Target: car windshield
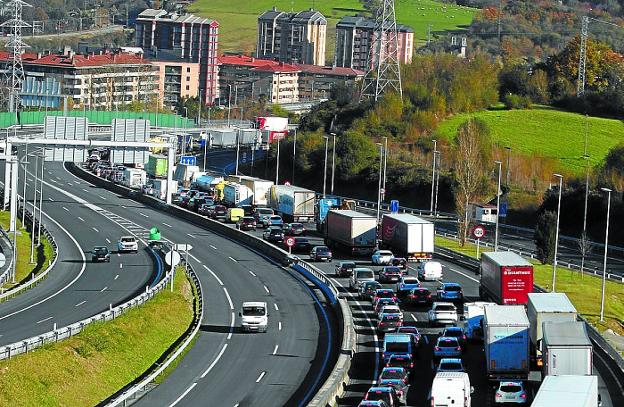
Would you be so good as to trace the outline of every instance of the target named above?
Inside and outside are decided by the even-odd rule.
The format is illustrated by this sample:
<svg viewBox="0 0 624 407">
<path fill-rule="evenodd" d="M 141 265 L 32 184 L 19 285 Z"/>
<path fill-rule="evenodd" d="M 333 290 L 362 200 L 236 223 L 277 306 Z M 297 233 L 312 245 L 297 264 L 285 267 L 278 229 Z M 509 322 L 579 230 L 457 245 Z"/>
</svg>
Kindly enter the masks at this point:
<svg viewBox="0 0 624 407">
<path fill-rule="evenodd" d="M 270 217 L 271 220 L 280 221 L 282 220 L 280 216 L 278 215 L 274 215 Z"/>
<path fill-rule="evenodd" d="M 500 386 L 500 390 L 504 392 L 511 393 L 521 392 L 522 388 L 520 385 L 516 384 L 504 384 Z"/>
<path fill-rule="evenodd" d="M 270 233 L 273 234 L 280 234 L 280 236 L 283 232 L 279 229 L 277 229 L 273 228 L 275 229 L 270 229 Z"/>
<path fill-rule="evenodd" d="M 441 362 L 440 365 L 440 369 L 443 370 L 462 370 L 462 366 L 461 363 L 453 361 L 454 362 Z"/>
<path fill-rule="evenodd" d="M 401 333 L 410 333 L 419 334 L 419 333 L 418 329 L 414 326 L 405 326 L 400 328 L 399 328 L 398 332 Z"/>
<path fill-rule="evenodd" d="M 463 332 L 459 330 L 446 330 L 443 334 L 443 336 L 448 337 L 461 337 L 463 334 Z"/>
<path fill-rule="evenodd" d="M 403 283 L 406 284 L 419 284 L 419 283 L 418 279 L 414 278 L 405 278 L 404 280 L 403 278 Z"/>
<path fill-rule="evenodd" d="M 439 305 L 435 308 L 436 310 L 437 311 L 455 311 L 455 307 L 452 305 Z"/>
<path fill-rule="evenodd" d="M 401 370 L 395 369 L 388 369 L 383 371 L 382 370 L 381 378 L 382 380 L 386 379 L 387 380 L 402 380 L 404 376 L 403 372 Z"/>
<path fill-rule="evenodd" d="M 303 228 L 303 224 L 299 223 L 294 223 L 289 226 L 293 229 L 301 229 Z"/>
<path fill-rule="evenodd" d="M 384 250 L 380 250 L 382 251 L 379 251 L 379 255 L 384 256 L 391 256 L 393 255 L 391 251 Z"/>
<path fill-rule="evenodd" d="M 365 270 L 363 271 L 358 271 L 357 274 L 357 278 L 360 279 L 364 279 L 368 278 L 373 279 L 374 277 L 374 272 L 372 271 Z"/>
<path fill-rule="evenodd" d="M 445 286 L 444 290 L 448 292 L 456 292 L 461 291 L 461 287 L 457 286 Z"/>
<path fill-rule="evenodd" d="M 431 292 L 427 289 L 416 289 L 412 292 L 416 295 L 429 295 L 430 293 Z"/>
<path fill-rule="evenodd" d="M 410 359 L 406 357 L 400 356 L 402 357 L 393 357 L 389 360 L 389 364 L 390 366 L 394 366 L 403 367 L 403 366 L 408 367 L 410 363 Z"/>
<path fill-rule="evenodd" d="M 379 390 L 368 391 L 370 392 L 367 395 L 367 400 L 381 400 L 389 402 L 390 400 L 389 394 L 387 392 L 383 392 Z"/>
<path fill-rule="evenodd" d="M 394 352 L 407 353 L 409 350 L 409 346 L 408 342 L 387 342 L 386 345 L 385 350 L 388 352 Z"/>
<path fill-rule="evenodd" d="M 98 254 L 106 254 L 108 251 L 108 249 L 104 247 L 96 247 L 94 250 L 95 253 Z"/>
<path fill-rule="evenodd" d="M 253 222 L 256 220 L 252 217 L 243 217 L 242 221 L 243 220 L 245 222 Z"/>
<path fill-rule="evenodd" d="M 379 298 L 392 298 L 394 297 L 394 293 L 393 291 L 389 291 L 383 290 L 385 291 L 378 291 L 376 292 L 376 296 Z"/>
<path fill-rule="evenodd" d="M 457 347 L 458 345 L 456 340 L 450 339 L 442 339 L 438 341 L 438 346 L 441 347 Z"/>
<path fill-rule="evenodd" d="M 355 263 L 347 262 L 343 262 L 342 264 L 341 262 L 341 267 L 344 268 L 349 268 L 347 269 L 355 268 Z"/>
<path fill-rule="evenodd" d="M 323 246 L 319 247 L 317 247 L 316 250 L 318 254 L 325 254 L 329 253 L 329 249 L 327 247 Z"/>
<path fill-rule="evenodd" d="M 132 237 L 122 237 L 121 240 L 123 242 L 133 242 L 136 240 Z"/>
<path fill-rule="evenodd" d="M 398 267 L 394 267 L 395 266 L 391 267 L 386 267 L 385 270 L 388 273 L 401 273 L 400 269 Z"/>
<path fill-rule="evenodd" d="M 243 315 L 246 316 L 264 316 L 265 314 L 265 308 L 260 306 L 253 306 L 249 307 L 243 307 Z"/>
<path fill-rule="evenodd" d="M 266 209 L 260 208 L 258 210 L 257 208 L 257 213 L 261 215 L 272 215 L 273 213 L 274 212 L 270 209 Z"/>
</svg>

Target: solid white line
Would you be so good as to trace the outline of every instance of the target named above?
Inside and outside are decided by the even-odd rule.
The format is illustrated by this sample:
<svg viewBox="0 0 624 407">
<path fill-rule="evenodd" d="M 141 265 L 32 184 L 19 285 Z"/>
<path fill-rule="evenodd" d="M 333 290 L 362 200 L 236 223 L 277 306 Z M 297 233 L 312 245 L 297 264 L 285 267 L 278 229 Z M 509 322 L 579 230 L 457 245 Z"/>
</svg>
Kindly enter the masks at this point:
<svg viewBox="0 0 624 407">
<path fill-rule="evenodd" d="M 75 307 L 77 307 L 87 302 L 85 299 L 84 301 L 83 301 L 79 303 L 75 304 Z"/>
<path fill-rule="evenodd" d="M 119 274 L 117 274 L 114 279 L 115 280 L 117 280 L 119 276 Z"/>
<path fill-rule="evenodd" d="M 278 323 L 278 330 L 281 331 L 282 329 L 282 324 L 280 320 Z"/>
<path fill-rule="evenodd" d="M 191 233 L 187 233 L 187 237 L 188 236 L 192 238 L 194 237 Z"/>
<path fill-rule="evenodd" d="M 210 247 L 214 249 L 215 250 L 217 250 L 217 246 L 216 248 L 215 246 L 211 244 Z"/>
<path fill-rule="evenodd" d="M 79 220 L 83 222 L 84 222 L 84 219 L 80 217 L 78 217 Z"/>
<path fill-rule="evenodd" d="M 172 228 L 172 226 L 168 224 L 163 222 L 163 225 L 168 227 L 171 228 Z"/>
<path fill-rule="evenodd" d="M 47 321 L 53 318 L 53 316 L 51 316 L 49 317 L 44 319 L 37 322 L 37 324 Z"/>
<path fill-rule="evenodd" d="M 266 371 L 262 371 L 262 372 L 256 381 L 256 383 L 259 383 L 265 375 L 266 373 Z"/>
<path fill-rule="evenodd" d="M 148 218 L 149 218 L 149 216 L 140 212 L 139 213 L 140 215 L 145 217 Z"/>
<path fill-rule="evenodd" d="M 173 407 L 181 401 L 197 384 L 196 382 L 195 382 L 176 399 L 173 403 L 169 405 L 169 407 Z"/>
<path fill-rule="evenodd" d="M 257 276 L 253 271 L 249 270 L 249 272 L 252 276 L 257 277 Z"/>
<path fill-rule="evenodd" d="M 274 352 L 273 350 L 273 355 L 276 355 L 277 351 L 279 347 L 279 345 L 275 345 Z"/>
<path fill-rule="evenodd" d="M 121 262 L 119 265 L 120 270 L 121 269 L 123 268 L 123 264 Z"/>
<path fill-rule="evenodd" d="M 218 283 L 222 286 L 224 285 L 220 278 L 209 268 L 205 265 L 203 265 L 204 268 L 212 274 L 214 278 L 218 281 Z"/>
<path fill-rule="evenodd" d="M 99 230 L 97 228 L 93 227 L 92 228 L 95 232 L 99 233 Z"/>
<path fill-rule="evenodd" d="M 107 286 L 103 288 L 100 292 L 104 292 L 108 287 Z"/>
<path fill-rule="evenodd" d="M 228 340 L 231 339 L 233 333 L 235 322 L 235 314 L 233 311 L 231 314 L 231 318 L 230 329 L 229 333 L 227 337 Z"/>
<path fill-rule="evenodd" d="M 274 307 L 276 311 L 279 311 L 278 305 L 275 303 L 274 302 Z"/>
<path fill-rule="evenodd" d="M 84 192 L 88 192 L 88 190 L 84 188 L 82 189 Z"/>
<path fill-rule="evenodd" d="M 80 184 L 80 182 L 78 181 L 74 181 L 75 184 Z"/>
<path fill-rule="evenodd" d="M 230 296 L 226 287 L 223 287 L 223 290 L 227 298 L 228 302 L 230 306 L 231 311 L 232 310 L 234 309 L 232 301 Z"/>
<path fill-rule="evenodd" d="M 66 211 L 70 211 L 65 207 L 63 206 L 62 208 Z"/>
<path fill-rule="evenodd" d="M 264 288 L 267 293 L 270 294 L 270 292 L 267 286 L 265 285 L 264 284 Z"/>
<path fill-rule="evenodd" d="M 415 315 L 413 314 L 411 314 L 412 319 L 417 322 L 418 321 Z"/>
<path fill-rule="evenodd" d="M 450 271 L 454 272 L 463 276 L 475 282 L 479 283 L 481 281 L 477 279 L 462 272 L 447 266 L 446 266 Z"/>
<path fill-rule="evenodd" d="M 101 199 L 106 200 L 107 200 L 107 198 L 103 196 L 99 196 Z"/>
<path fill-rule="evenodd" d="M 207 369 L 200 377 L 203 378 L 212 370 L 222 356 L 228 346 L 227 342 L 226 344 L 224 344 L 220 352 L 219 353 L 208 368 Z"/>
<path fill-rule="evenodd" d="M 111 241 L 111 240 L 107 238 L 106 239 L 107 243 L 109 243 L 110 245 Z"/>
<path fill-rule="evenodd" d="M 232 262 L 237 262 L 237 260 L 230 256 L 228 256 L 230 260 L 234 261 Z"/>
<path fill-rule="evenodd" d="M 52 198 L 49 198 L 49 201 L 54 202 L 56 201 Z"/>
</svg>

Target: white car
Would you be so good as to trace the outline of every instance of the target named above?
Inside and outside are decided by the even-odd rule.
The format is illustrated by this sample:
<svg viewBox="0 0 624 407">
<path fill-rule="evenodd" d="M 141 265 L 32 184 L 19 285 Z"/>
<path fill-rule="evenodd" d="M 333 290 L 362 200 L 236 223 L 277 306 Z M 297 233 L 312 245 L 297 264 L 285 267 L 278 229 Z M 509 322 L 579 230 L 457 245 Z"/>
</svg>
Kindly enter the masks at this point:
<svg viewBox="0 0 624 407">
<path fill-rule="evenodd" d="M 372 258 L 372 263 L 375 265 L 391 265 L 394 256 L 392 252 L 388 250 L 377 250 L 373 253 Z"/>
<path fill-rule="evenodd" d="M 431 309 L 428 312 L 428 320 L 430 326 L 441 325 L 455 325 L 458 320 L 457 310 L 455 305 L 449 302 L 434 302 Z"/>
<path fill-rule="evenodd" d="M 380 319 L 382 314 L 400 314 L 400 318 L 402 321 L 403 317 L 403 314 L 398 305 L 386 305 L 381 307 L 377 316 L 378 319 Z"/>
<path fill-rule="evenodd" d="M 443 276 L 442 271 L 442 267 L 441 263 L 434 261 L 427 261 L 429 262 L 418 263 L 417 270 L 418 278 L 424 281 L 429 280 L 440 280 Z"/>
<path fill-rule="evenodd" d="M 137 253 L 138 251 L 138 243 L 135 237 L 131 236 L 122 236 L 119 240 L 117 244 L 118 252 L 132 252 Z"/>
</svg>

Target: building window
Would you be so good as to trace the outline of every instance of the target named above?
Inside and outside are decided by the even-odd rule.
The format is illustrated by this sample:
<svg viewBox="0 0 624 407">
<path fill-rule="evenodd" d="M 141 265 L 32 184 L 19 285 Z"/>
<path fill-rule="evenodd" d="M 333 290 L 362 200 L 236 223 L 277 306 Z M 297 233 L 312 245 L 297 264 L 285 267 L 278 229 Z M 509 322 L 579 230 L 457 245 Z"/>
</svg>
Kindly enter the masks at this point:
<svg viewBox="0 0 624 407">
<path fill-rule="evenodd" d="M 190 86 L 188 85 L 186 85 L 186 90 L 189 91 L 190 90 Z"/>
<path fill-rule="evenodd" d="M 190 73 L 191 72 L 191 68 L 189 67 L 187 67 L 186 70 L 187 73 Z"/>
<path fill-rule="evenodd" d="M 187 82 L 190 82 L 190 76 L 187 76 L 186 79 Z"/>
</svg>

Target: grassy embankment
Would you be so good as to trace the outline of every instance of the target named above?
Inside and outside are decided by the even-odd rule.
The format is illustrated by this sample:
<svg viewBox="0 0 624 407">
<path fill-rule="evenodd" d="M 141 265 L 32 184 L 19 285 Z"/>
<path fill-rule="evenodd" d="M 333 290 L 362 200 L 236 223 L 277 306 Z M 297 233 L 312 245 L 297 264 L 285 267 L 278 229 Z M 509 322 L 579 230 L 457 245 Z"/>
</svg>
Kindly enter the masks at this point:
<svg viewBox="0 0 624 407">
<path fill-rule="evenodd" d="M 115 320 L 90 326 L 77 336 L 55 344 L 48 345 L 32 352 L 0 363 L 0 405 L 29 407 L 42 406 L 80 406 L 95 405 L 117 391 L 147 370 L 185 331 L 192 321 L 193 291 L 184 273 L 180 272 L 176 276 L 174 293 L 167 288 L 145 304 L 129 311 Z"/>
<path fill-rule="evenodd" d="M 611 329 L 620 335 L 624 335 L 624 330 L 618 321 L 624 320 L 624 285 L 607 280 L 605 299 L 605 321 L 601 324 L 599 317 L 602 279 L 588 274 L 583 276 L 577 271 L 558 266 L 556 283 L 557 291 L 566 293 L 579 312 L 595 327 L 600 331 Z M 552 265 L 544 265 L 537 261 L 531 261 L 534 265 L 534 280 L 536 284 L 548 291 L 551 289 L 552 277 Z M 476 245 L 468 243 L 463 247 L 459 246 L 458 242 L 452 239 L 436 236 L 436 244 L 472 257 L 476 257 Z M 493 249 L 481 247 L 482 251 L 490 251 Z"/>
<path fill-rule="evenodd" d="M 9 289 L 19 284 L 23 281 L 31 278 L 43 271 L 48 267 L 48 261 L 53 258 L 53 249 L 49 242 L 42 236 L 41 242 L 42 244 L 39 248 L 35 247 L 35 263 L 30 265 L 31 236 L 26 230 L 21 228 L 22 225 L 19 219 L 17 219 L 17 252 L 16 275 L 15 284 L 7 283 L 2 286 L 5 289 Z M 8 211 L 0 211 L 0 226 L 5 230 L 9 230 L 10 214 Z M 9 238 L 13 240 L 13 234 L 9 232 Z M 7 263 L 10 262 L 10 259 L 6 259 Z"/>
</svg>

